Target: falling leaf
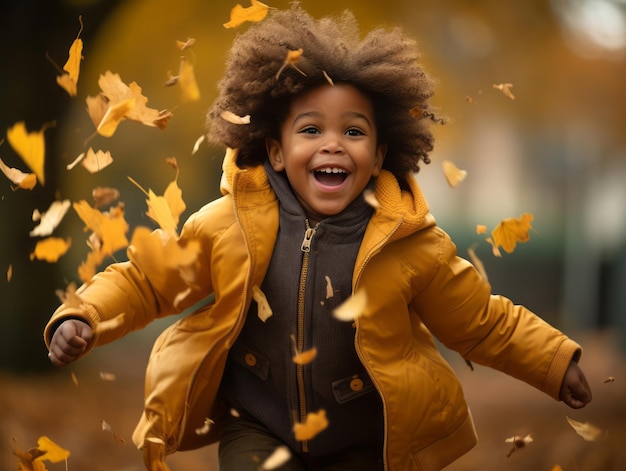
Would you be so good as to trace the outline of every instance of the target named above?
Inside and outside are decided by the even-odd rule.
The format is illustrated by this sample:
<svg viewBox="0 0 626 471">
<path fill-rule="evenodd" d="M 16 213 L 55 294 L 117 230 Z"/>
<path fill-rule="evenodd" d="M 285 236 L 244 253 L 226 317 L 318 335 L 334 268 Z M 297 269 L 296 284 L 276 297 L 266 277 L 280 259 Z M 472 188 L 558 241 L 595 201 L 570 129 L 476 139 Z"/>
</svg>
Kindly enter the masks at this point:
<svg viewBox="0 0 626 471">
<path fill-rule="evenodd" d="M 603 430 L 593 424 L 586 422 L 580 422 L 570 418 L 566 416 L 566 418 L 569 423 L 576 432 L 579 435 L 586 441 L 593 442 L 601 439 L 605 437 L 607 433 Z"/>
<path fill-rule="evenodd" d="M 121 204 L 107 212 L 102 212 L 97 209 L 91 207 L 87 201 L 82 200 L 73 204 L 73 208 L 89 230 L 93 231 L 101 242 L 101 246 L 97 250 L 105 256 L 110 256 L 116 251 L 128 246 L 128 239 L 125 237 L 128 230 L 128 225 L 124 218 L 123 207 Z"/>
<path fill-rule="evenodd" d="M 232 112 L 225 109 L 220 115 L 222 119 L 233 124 L 250 124 L 250 115 L 243 116 L 239 116 Z"/>
<path fill-rule="evenodd" d="M 100 379 L 104 381 L 115 382 L 117 379 L 116 375 L 113 373 L 106 372 L 101 371 L 99 374 Z"/>
<path fill-rule="evenodd" d="M 70 282 L 65 290 L 56 290 L 55 292 L 60 301 L 67 307 L 78 308 L 82 303 L 80 296 L 76 294 L 76 285 L 74 282 Z"/>
<path fill-rule="evenodd" d="M 551 469 L 551 471 L 564 471 L 562 467 L 559 465 L 554 465 Z"/>
<path fill-rule="evenodd" d="M 376 209 L 380 207 L 380 204 L 377 199 L 374 191 L 368 188 L 363 191 L 363 196 L 366 203 L 369 204 L 372 208 Z"/>
<path fill-rule="evenodd" d="M 54 201 L 45 213 L 39 213 L 36 209 L 33 215 L 33 221 L 39 221 L 39 224 L 28 234 L 32 237 L 41 237 L 50 235 L 59 224 L 67 212 L 71 204 L 70 200 L 67 199 L 62 201 Z"/>
<path fill-rule="evenodd" d="M 608 378 L 603 381 L 603 383 L 611 383 L 615 381 L 615 377 L 611 376 L 608 377 Z"/>
<path fill-rule="evenodd" d="M 79 385 L 79 383 L 77 375 L 72 370 L 71 375 L 72 382 L 77 388 Z"/>
<path fill-rule="evenodd" d="M 499 249 L 491 237 L 487 237 L 486 240 L 492 247 L 492 252 L 494 256 L 498 257 L 502 257 L 501 251 Z"/>
<path fill-rule="evenodd" d="M 7 130 L 7 139 L 10 145 L 23 160 L 36 176 L 42 186 L 45 182 L 44 172 L 45 150 L 44 131 L 53 124 L 45 124 L 40 131 L 28 132 L 26 128 L 25 123 L 22 121 L 16 123 Z"/>
<path fill-rule="evenodd" d="M 297 352 L 292 358 L 293 363 L 300 365 L 303 365 L 311 363 L 317 355 L 317 350 L 316 346 L 302 352 Z"/>
<path fill-rule="evenodd" d="M 450 187 L 454 188 L 461 182 L 465 179 L 467 175 L 467 171 L 461 170 L 452 162 L 448 160 L 444 160 L 442 163 L 442 168 L 446 179 Z"/>
<path fill-rule="evenodd" d="M 512 448 L 508 451 L 507 457 L 510 457 L 515 450 L 519 448 L 522 448 L 529 444 L 533 442 L 533 439 L 530 433 L 526 437 L 522 437 L 514 436 L 506 439 L 505 442 L 508 443 L 512 443 Z"/>
<path fill-rule="evenodd" d="M 177 82 L 181 89 L 182 97 L 182 102 L 194 102 L 200 100 L 200 92 L 196 81 L 193 64 L 183 56 L 180 61 L 179 73 Z"/>
<path fill-rule="evenodd" d="M 135 106 L 135 98 L 129 98 L 110 106 L 109 106 L 101 120 L 96 127 L 98 134 L 105 137 L 110 137 L 114 134 L 122 120 L 126 119 L 127 116 Z"/>
<path fill-rule="evenodd" d="M 480 235 L 487 232 L 487 226 L 485 225 L 477 224 L 476 227 L 476 232 L 479 236 Z"/>
<path fill-rule="evenodd" d="M 195 155 L 199 149 L 200 145 L 205 141 L 206 137 L 205 135 L 201 135 L 195 142 L 191 153 L 193 155 Z"/>
<path fill-rule="evenodd" d="M 84 168 L 92 174 L 96 173 L 100 171 L 109 165 L 113 162 L 110 151 L 103 151 L 101 150 L 95 151 L 90 147 L 81 163 Z"/>
<path fill-rule="evenodd" d="M 58 261 L 59 258 L 65 254 L 71 245 L 71 239 L 65 239 L 53 237 L 48 237 L 48 238 L 38 241 L 33 252 L 29 255 L 31 260 L 37 259 L 46 261 L 50 263 L 54 263 Z"/>
<path fill-rule="evenodd" d="M 276 448 L 269 457 L 268 456 L 261 465 L 260 469 L 264 471 L 268 471 L 276 469 L 283 465 L 291 459 L 291 454 L 290 450 L 287 446 L 281 445 Z"/>
<path fill-rule="evenodd" d="M 322 72 L 324 76 L 328 83 L 332 86 L 334 86 L 334 83 L 332 79 L 327 73 L 326 71 L 322 70 Z"/>
<path fill-rule="evenodd" d="M 104 187 L 97 187 L 92 190 L 92 195 L 94 202 L 94 208 L 100 208 L 106 206 L 115 201 L 119 199 L 120 195 L 119 190 L 114 188 Z"/>
<path fill-rule="evenodd" d="M 332 312 L 334 317 L 342 321 L 351 321 L 363 314 L 367 305 L 367 294 L 363 289 L 354 293 Z"/>
<path fill-rule="evenodd" d="M 77 86 L 80 70 L 80 63 L 82 59 L 83 41 L 79 38 L 83 28 L 82 18 L 79 15 L 80 29 L 76 38 L 70 47 L 68 60 L 63 67 L 64 73 L 56 78 L 57 84 L 63 88 L 72 97 L 77 95 Z"/>
<path fill-rule="evenodd" d="M 321 409 L 317 412 L 312 412 L 307 414 L 304 423 L 295 423 L 293 427 L 295 435 L 295 439 L 299 441 L 304 441 L 312 439 L 322 431 L 327 428 L 328 424 L 325 409 Z"/>
<path fill-rule="evenodd" d="M 246 8 L 239 4 L 232 8 L 230 14 L 230 21 L 222 25 L 226 28 L 235 28 L 247 21 L 252 22 L 258 22 L 263 20 L 267 15 L 269 8 L 268 6 L 256 0 L 251 0 L 251 6 Z"/>
<path fill-rule="evenodd" d="M 300 48 L 296 50 L 288 50 L 286 58 L 283 64 L 278 71 L 276 75 L 276 79 L 278 79 L 283 70 L 288 66 L 291 66 L 304 76 L 307 74 L 299 68 L 296 64 L 300 59 L 303 53 L 303 49 Z"/>
<path fill-rule="evenodd" d="M 229 410 L 231 416 L 236 417 L 240 417 L 240 413 L 234 408 L 231 408 L 230 411 Z"/>
<path fill-rule="evenodd" d="M 253 295 L 253 299 L 257 302 L 258 308 L 258 316 L 261 321 L 266 322 L 267 319 L 273 315 L 273 313 L 270 307 L 266 297 L 259 287 L 255 285 L 252 287 Z"/>
<path fill-rule="evenodd" d="M 30 190 L 36 185 L 37 179 L 36 175 L 33 173 L 26 173 L 14 168 L 8 167 L 0 158 L 0 169 L 5 175 L 5 176 L 21 189 Z"/>
<path fill-rule="evenodd" d="M 198 435 L 205 435 L 209 432 L 211 427 L 215 422 L 211 419 L 207 417 L 204 420 L 202 427 L 196 428 L 194 432 Z"/>
<path fill-rule="evenodd" d="M 178 48 L 182 51 L 187 50 L 185 49 L 189 48 L 194 45 L 196 41 L 195 38 L 189 38 L 188 40 L 184 42 L 179 40 L 175 41 Z"/>
<path fill-rule="evenodd" d="M 530 237 L 529 232 L 532 228 L 531 222 L 535 217 L 529 213 L 524 213 L 518 218 L 508 218 L 501 221 L 491 233 L 495 249 L 501 246 L 507 253 L 512 253 L 515 247 L 518 242 L 522 243 L 528 241 Z"/>
<path fill-rule="evenodd" d="M 326 299 L 328 299 L 334 296 L 334 292 L 331 281 L 330 277 L 326 275 L 325 277 L 326 285 Z"/>
<path fill-rule="evenodd" d="M 11 282 L 13 274 L 13 268 L 12 264 L 9 264 L 7 270 L 6 276 L 7 278 L 7 282 Z"/>
<path fill-rule="evenodd" d="M 113 437 L 116 442 L 121 444 L 125 444 L 125 440 L 120 436 L 118 434 L 111 426 L 109 423 L 104 420 L 101 420 L 101 424 L 102 428 L 103 431 L 111 433 Z"/>
<path fill-rule="evenodd" d="M 160 228 L 167 232 L 177 233 L 177 227 L 180 215 L 186 207 L 182 197 L 182 193 L 175 180 L 169 184 L 165 191 L 163 196 L 158 196 L 150 189 L 146 192 L 133 178 L 126 177 L 149 197 L 146 201 L 148 208 L 147 215 L 158 224 Z"/>
<path fill-rule="evenodd" d="M 502 83 L 498 84 L 494 84 L 492 85 L 494 89 L 502 91 L 502 93 L 512 100 L 515 100 L 515 97 L 511 91 L 513 84 L 509 83 Z"/>
</svg>

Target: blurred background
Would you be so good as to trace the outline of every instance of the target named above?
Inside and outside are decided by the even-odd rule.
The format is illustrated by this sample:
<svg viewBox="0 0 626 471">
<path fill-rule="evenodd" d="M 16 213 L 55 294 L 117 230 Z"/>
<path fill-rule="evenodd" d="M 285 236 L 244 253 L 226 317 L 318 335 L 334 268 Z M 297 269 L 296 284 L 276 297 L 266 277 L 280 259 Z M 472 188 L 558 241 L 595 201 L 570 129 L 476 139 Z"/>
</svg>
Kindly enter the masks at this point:
<svg viewBox="0 0 626 471">
<path fill-rule="evenodd" d="M 454 238 L 463 257 L 473 247 L 485 266 L 494 291 L 524 305 L 581 342 L 590 353 L 582 359 L 596 381 L 623 370 L 626 341 L 626 4 L 625 0 L 529 0 L 522 2 L 494 0 L 394 0 L 385 2 L 364 0 L 301 0 L 303 7 L 316 17 L 352 9 L 365 32 L 376 25 L 400 25 L 419 41 L 423 65 L 438 82 L 433 102 L 447 118 L 447 124 L 435 127 L 436 143 L 431 162 L 417 174 L 439 224 Z M 70 250 L 55 264 L 29 259 L 38 238 L 30 236 L 33 210 L 45 211 L 55 199 L 92 200 L 92 190 L 99 186 L 118 188 L 131 230 L 140 225 L 155 227 L 146 213 L 145 195 L 127 177 L 160 195 L 176 174 L 164 161 L 176 156 L 180 170 L 178 180 L 187 208 L 181 220 L 217 195 L 223 149 L 202 143 L 195 152 L 194 145 L 204 131 L 204 114 L 213 100 L 228 48 L 239 29 L 224 29 L 235 0 L 201 0 L 26 0 L 4 2 L 0 8 L 0 45 L 0 158 L 10 167 L 29 170 L 6 140 L 6 129 L 23 120 L 30 132 L 54 122 L 46 132 L 46 183 L 31 190 L 13 190 L 11 182 L 0 174 L 0 439 L 0 457 L 11 456 L 8 437 L 21 436 L 27 449 L 43 433 L 65 436 L 73 443 L 82 435 L 81 450 L 90 448 L 80 424 L 72 432 L 55 429 L 61 419 L 50 414 L 56 401 L 66 397 L 80 400 L 56 409 L 56 414 L 83 415 L 95 409 L 128 420 L 128 436 L 141 407 L 141 381 L 152 341 L 170 320 L 162 321 L 92 355 L 74 369 L 89 378 L 102 369 L 114 370 L 118 379 L 113 385 L 92 377 L 91 389 L 69 383 L 68 370 L 54 370 L 48 363 L 41 330 L 60 301 L 54 292 L 80 280 L 76 270 L 89 251 L 82 222 L 71 208 L 53 235 L 73 240 Z M 113 164 L 93 175 L 80 166 L 67 171 L 66 166 L 85 150 L 85 140 L 95 132 L 85 107 L 85 97 L 99 94 L 98 77 L 106 71 L 117 72 L 125 83 L 138 82 L 151 108 L 172 110 L 174 116 L 164 130 L 124 121 L 112 138 L 94 137 L 87 146 L 112 152 Z M 524 213 L 535 215 L 530 240 L 498 259 L 484 237 L 475 233 L 477 223 L 493 229 L 500 220 Z M 196 102 L 182 101 L 180 87 L 164 85 L 178 70 L 181 53 L 175 42 L 195 38 L 191 53 L 201 96 Z M 84 26 L 79 36 L 85 41 L 77 97 L 70 98 L 55 80 L 79 31 L 79 15 Z M 499 383 L 481 369 L 468 378 L 468 396 L 487 381 L 496 398 L 475 393 L 477 402 L 494 407 L 498 400 L 511 407 L 501 394 L 527 401 L 528 388 Z M 467 178 L 454 189 L 447 184 L 440 165 L 446 159 L 467 171 Z M 602 415 L 624 418 L 624 408 L 606 399 Z M 134 452 L 134 463 L 94 469 L 140 469 L 140 457 Z M 114 403 L 95 400 L 95 392 L 118 396 Z M 618 458 L 597 468 L 580 466 L 572 469 L 612 469 Z M 493 86 L 508 83 L 514 99 Z M 287 8 L 288 0 L 272 0 L 270 7 Z M 612 399 L 626 392 L 616 380 Z M 123 250 L 114 259 L 125 259 Z"/>
</svg>

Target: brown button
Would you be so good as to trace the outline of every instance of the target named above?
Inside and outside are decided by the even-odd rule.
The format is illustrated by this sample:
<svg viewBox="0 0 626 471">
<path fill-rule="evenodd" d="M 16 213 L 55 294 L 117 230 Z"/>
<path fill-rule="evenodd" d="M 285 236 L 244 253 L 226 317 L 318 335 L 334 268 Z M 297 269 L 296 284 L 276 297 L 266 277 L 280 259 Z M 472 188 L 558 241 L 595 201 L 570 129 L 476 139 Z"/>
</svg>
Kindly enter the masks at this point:
<svg viewBox="0 0 626 471">
<path fill-rule="evenodd" d="M 355 378 L 350 381 L 350 389 L 353 391 L 360 391 L 363 387 L 363 382 L 362 380 L 358 378 Z"/>
<path fill-rule="evenodd" d="M 255 356 L 251 353 L 247 353 L 245 356 L 245 361 L 247 365 L 252 367 L 255 366 L 257 361 Z"/>
</svg>

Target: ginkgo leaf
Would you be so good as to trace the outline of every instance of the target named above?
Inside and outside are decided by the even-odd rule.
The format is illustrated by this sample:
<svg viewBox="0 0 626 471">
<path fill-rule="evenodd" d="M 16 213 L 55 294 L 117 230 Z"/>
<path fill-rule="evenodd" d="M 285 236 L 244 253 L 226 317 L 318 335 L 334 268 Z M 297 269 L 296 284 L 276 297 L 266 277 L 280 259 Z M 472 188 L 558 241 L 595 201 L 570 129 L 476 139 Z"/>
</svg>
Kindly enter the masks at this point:
<svg viewBox="0 0 626 471">
<path fill-rule="evenodd" d="M 101 246 L 98 250 L 105 256 L 111 255 L 118 250 L 127 247 L 128 241 L 126 234 L 128 231 L 128 225 L 124 218 L 123 205 L 112 208 L 107 212 L 102 212 L 97 209 L 91 207 L 87 201 L 83 200 L 73 203 L 73 208 L 89 230 L 93 231 L 101 242 Z"/>
<path fill-rule="evenodd" d="M 442 168 L 446 179 L 450 187 L 454 188 L 461 182 L 465 179 L 467 175 L 467 171 L 459 169 L 454 163 L 448 160 L 444 160 L 442 163 Z"/>
<path fill-rule="evenodd" d="M 36 185 L 37 179 L 36 175 L 33 173 L 25 173 L 18 169 L 9 167 L 0 159 L 0 169 L 5 175 L 9 179 L 21 189 L 30 190 Z"/>
<path fill-rule="evenodd" d="M 250 115 L 241 116 L 237 115 L 231 111 L 225 110 L 220 115 L 222 119 L 233 124 L 240 124 L 244 125 L 246 124 L 250 124 Z"/>
<path fill-rule="evenodd" d="M 333 310 L 333 314 L 336 319 L 343 321 L 351 321 L 360 316 L 364 313 L 367 305 L 367 295 L 364 290 L 360 290 L 354 293 L 339 306 Z"/>
<path fill-rule="evenodd" d="M 16 123 L 7 130 L 7 139 L 10 145 L 23 160 L 36 176 L 42 186 L 45 182 L 44 172 L 45 152 L 45 147 L 44 132 L 51 124 L 44 125 L 40 131 L 28 132 L 26 128 L 25 123 L 22 121 Z"/>
<path fill-rule="evenodd" d="M 501 246 L 507 253 L 512 253 L 515 247 L 518 242 L 522 243 L 528 241 L 530 237 L 529 232 L 532 228 L 531 222 L 535 217 L 529 213 L 524 213 L 518 218 L 508 218 L 501 221 L 491 233 L 494 245 L 497 248 Z"/>
<path fill-rule="evenodd" d="M 234 28 L 239 26 L 247 21 L 252 22 L 258 22 L 263 20 L 267 15 L 269 8 L 268 6 L 256 0 L 251 0 L 251 6 L 246 8 L 239 4 L 232 8 L 230 14 L 230 21 L 222 25 L 226 28 Z"/>
<path fill-rule="evenodd" d="M 512 446 L 507 455 L 509 458 L 515 450 L 524 447 L 529 444 L 533 442 L 533 438 L 531 434 L 524 436 L 526 437 L 515 436 L 508 438 L 504 441 L 507 443 L 512 443 Z"/>
<path fill-rule="evenodd" d="M 63 67 L 65 73 L 57 77 L 57 83 L 72 97 L 77 95 L 77 83 L 79 78 L 80 68 L 80 63 L 82 59 L 83 42 L 80 36 L 83 28 L 82 17 L 79 17 L 80 25 L 80 31 L 70 47 L 68 60 Z"/>
<path fill-rule="evenodd" d="M 300 48 L 296 50 L 288 50 L 287 55 L 283 64 L 277 72 L 276 79 L 278 79 L 283 70 L 288 66 L 291 66 L 304 76 L 307 74 L 299 68 L 296 64 L 300 59 L 303 53 L 303 49 Z"/>
<path fill-rule="evenodd" d="M 110 165 L 113 161 L 110 151 L 103 151 L 101 150 L 95 151 L 90 147 L 87 151 L 85 156 L 81 163 L 81 164 L 86 170 L 92 174 L 96 173 L 100 171 Z"/>
<path fill-rule="evenodd" d="M 252 286 L 253 298 L 257 304 L 258 316 L 261 321 L 266 322 L 267 319 L 273 315 L 273 313 L 265 295 L 259 287 L 255 285 L 256 286 Z"/>
<path fill-rule="evenodd" d="M 515 97 L 512 92 L 511 89 L 514 85 L 510 83 L 501 83 L 499 84 L 493 84 L 492 86 L 494 89 L 502 91 L 502 93 L 512 100 L 515 100 Z"/>
<path fill-rule="evenodd" d="M 67 212 L 71 204 L 70 199 L 60 201 L 54 201 L 45 213 L 40 213 L 36 211 L 33 215 L 33 221 L 39 221 L 39 224 L 28 234 L 32 237 L 40 236 L 41 237 L 50 235 L 59 224 Z"/>
<path fill-rule="evenodd" d="M 291 459 L 291 451 L 287 446 L 281 445 L 276 448 L 263 462 L 260 467 L 261 470 L 266 471 L 274 470 L 279 468 Z"/>
<path fill-rule="evenodd" d="M 193 64 L 183 56 L 180 61 L 179 73 L 177 82 L 181 88 L 182 98 L 182 102 L 192 102 L 200 100 L 200 91 L 196 81 Z"/>
<path fill-rule="evenodd" d="M 96 131 L 102 136 L 110 137 L 114 134 L 121 121 L 123 121 L 135 106 L 135 101 L 133 98 L 129 98 L 108 107 L 107 110 L 101 120 L 97 125 Z"/>
<path fill-rule="evenodd" d="M 476 226 L 476 233 L 479 235 L 487 232 L 487 227 L 486 225 L 478 224 Z"/>
<path fill-rule="evenodd" d="M 606 436 L 606 431 L 601 429 L 595 425 L 591 423 L 587 422 L 581 422 L 570 418 L 566 416 L 568 422 L 576 432 L 579 435 L 586 441 L 591 442 L 600 440 Z"/>
<path fill-rule="evenodd" d="M 65 239 L 54 237 L 48 237 L 48 238 L 38 241 L 33 252 L 29 255 L 31 260 L 37 259 L 46 261 L 50 263 L 54 263 L 69 250 L 71 243 L 71 238 Z"/>
<path fill-rule="evenodd" d="M 326 412 L 323 408 L 316 412 L 311 412 L 307 414 L 304 422 L 294 424 L 293 429 L 295 435 L 295 439 L 299 441 L 305 441 L 313 438 L 328 427 L 328 421 L 326 416 Z"/>
<path fill-rule="evenodd" d="M 182 192 L 176 183 L 176 179 L 169 184 L 165 191 L 163 196 L 158 196 L 150 189 L 146 192 L 133 178 L 126 177 L 148 196 L 147 202 L 148 210 L 146 214 L 158 224 L 164 231 L 176 233 L 180 215 L 187 208 L 182 198 Z"/>
</svg>

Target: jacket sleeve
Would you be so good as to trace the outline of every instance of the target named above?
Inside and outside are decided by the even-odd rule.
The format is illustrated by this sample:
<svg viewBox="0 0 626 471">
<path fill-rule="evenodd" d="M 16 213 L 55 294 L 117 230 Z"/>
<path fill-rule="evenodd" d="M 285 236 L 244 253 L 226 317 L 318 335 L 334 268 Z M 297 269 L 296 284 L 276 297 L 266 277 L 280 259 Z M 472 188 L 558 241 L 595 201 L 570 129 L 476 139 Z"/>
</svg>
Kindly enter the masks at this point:
<svg viewBox="0 0 626 471">
<path fill-rule="evenodd" d="M 155 319 L 180 312 L 198 302 L 211 293 L 209 257 L 210 251 L 210 241 L 208 237 L 199 238 L 195 230 L 197 213 L 188 219 L 176 241 L 179 247 L 184 247 L 192 241 L 200 244 L 199 255 L 185 273 L 174 263 L 165 263 L 171 255 L 165 247 L 165 241 L 170 237 L 158 228 L 143 239 L 141 243 L 131 243 L 127 251 L 128 261 L 111 264 L 78 289 L 77 293 L 81 301 L 79 306 L 61 305 L 54 313 L 44 329 L 44 339 L 48 347 L 55 329 L 63 321 L 70 318 L 80 319 L 89 324 L 94 330 L 94 341 L 90 344 L 89 349 L 115 340 L 132 331 L 142 328 Z"/>
<path fill-rule="evenodd" d="M 437 239 L 437 263 L 427 282 L 414 299 L 414 306 L 426 326 L 444 345 L 460 353 L 465 359 L 494 368 L 526 382 L 558 400 L 562 380 L 566 370 L 572 360 L 578 361 L 581 354 L 581 347 L 557 329 L 523 306 L 517 305 L 505 297 L 492 294 L 490 285 L 477 271 L 470 262 L 457 256 L 456 247 L 444 232 L 436 228 L 432 233 Z"/>
</svg>

